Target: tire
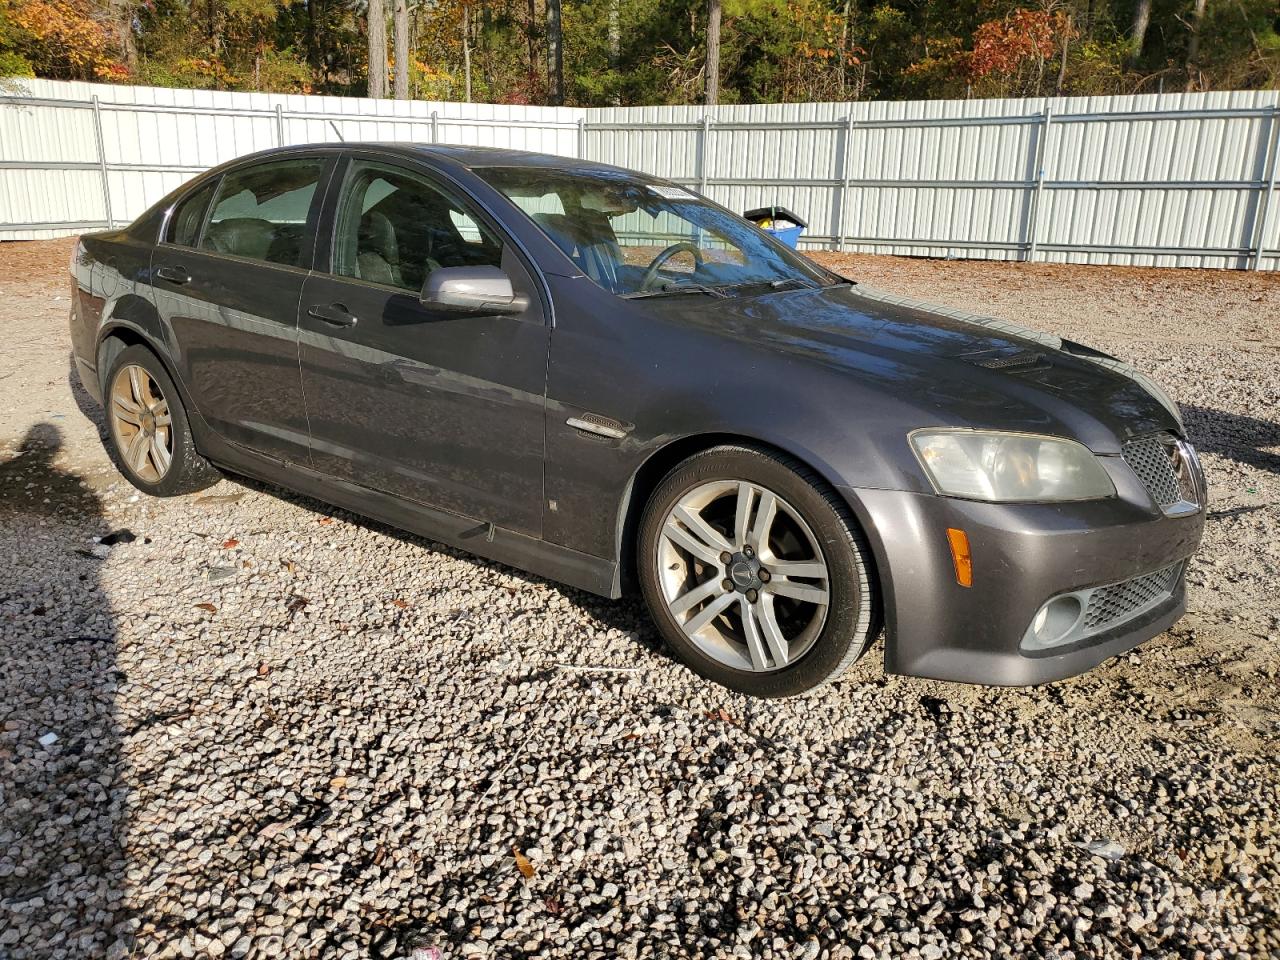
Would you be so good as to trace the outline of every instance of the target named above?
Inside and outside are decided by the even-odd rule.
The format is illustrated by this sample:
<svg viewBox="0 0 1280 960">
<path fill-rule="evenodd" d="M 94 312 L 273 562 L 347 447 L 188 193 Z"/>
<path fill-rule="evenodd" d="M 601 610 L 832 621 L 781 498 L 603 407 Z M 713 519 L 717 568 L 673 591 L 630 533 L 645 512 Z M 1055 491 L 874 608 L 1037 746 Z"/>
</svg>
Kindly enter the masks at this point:
<svg viewBox="0 0 1280 960">
<path fill-rule="evenodd" d="M 112 357 L 103 381 L 104 408 L 109 439 L 108 449 L 118 469 L 136 488 L 152 496 L 167 497 L 187 494 L 208 488 L 221 479 L 221 474 L 196 451 L 180 394 L 159 359 L 145 346 L 133 344 Z"/>
<path fill-rule="evenodd" d="M 785 455 L 745 445 L 716 447 L 692 456 L 672 469 L 654 490 L 641 516 L 636 567 L 644 599 L 655 622 L 674 655 L 698 674 L 739 693 L 769 698 L 797 695 L 835 679 L 864 652 L 879 631 L 879 601 L 873 584 L 871 555 L 852 515 L 814 472 Z"/>
</svg>

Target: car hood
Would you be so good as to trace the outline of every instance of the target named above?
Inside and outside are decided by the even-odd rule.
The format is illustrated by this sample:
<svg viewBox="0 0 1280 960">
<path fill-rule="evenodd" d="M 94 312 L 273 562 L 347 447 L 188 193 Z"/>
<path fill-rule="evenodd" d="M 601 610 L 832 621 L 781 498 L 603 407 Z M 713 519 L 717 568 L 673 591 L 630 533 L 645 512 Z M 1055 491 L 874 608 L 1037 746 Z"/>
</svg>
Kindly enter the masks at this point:
<svg viewBox="0 0 1280 960">
<path fill-rule="evenodd" d="M 1001 321 L 904 298 L 859 284 L 716 300 L 693 296 L 648 301 L 665 313 L 719 336 L 768 348 L 771 355 L 837 369 L 917 409 L 921 426 L 939 425 L 1038 432 L 1075 437 L 1098 453 L 1117 453 L 1125 438 L 1160 431 L 1183 432 L 1177 409 L 1160 388 L 1143 375 L 1111 357 L 1088 347 Z"/>
</svg>

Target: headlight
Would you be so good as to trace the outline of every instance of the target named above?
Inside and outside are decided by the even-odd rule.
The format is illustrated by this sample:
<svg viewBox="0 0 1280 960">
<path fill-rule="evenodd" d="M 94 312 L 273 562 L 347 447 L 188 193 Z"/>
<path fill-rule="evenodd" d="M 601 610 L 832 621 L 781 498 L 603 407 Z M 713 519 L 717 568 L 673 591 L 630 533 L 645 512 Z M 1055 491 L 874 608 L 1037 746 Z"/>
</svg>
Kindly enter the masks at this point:
<svg viewBox="0 0 1280 960">
<path fill-rule="evenodd" d="M 1115 488 L 1106 472 L 1087 448 L 1074 441 L 1044 436 L 959 429 L 926 429 L 912 432 L 910 442 L 938 492 L 951 496 L 995 502 L 1058 501 L 1084 500 L 1114 496 Z"/>
</svg>

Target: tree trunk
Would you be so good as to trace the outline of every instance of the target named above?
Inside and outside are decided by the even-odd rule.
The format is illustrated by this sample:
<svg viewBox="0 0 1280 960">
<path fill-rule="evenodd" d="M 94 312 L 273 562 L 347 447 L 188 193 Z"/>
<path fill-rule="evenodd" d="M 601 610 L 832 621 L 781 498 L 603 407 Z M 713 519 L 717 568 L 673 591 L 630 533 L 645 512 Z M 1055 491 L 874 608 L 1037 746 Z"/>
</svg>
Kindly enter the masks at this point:
<svg viewBox="0 0 1280 960">
<path fill-rule="evenodd" d="M 563 75 L 563 45 L 561 0 L 546 0 L 546 17 L 548 72 L 548 103 L 553 106 L 561 106 L 564 102 Z"/>
<path fill-rule="evenodd" d="M 1062 33 L 1061 61 L 1056 86 L 1056 95 L 1061 96 L 1064 88 L 1067 71 L 1068 54 L 1071 29 L 1071 24 L 1069 19 Z"/>
<path fill-rule="evenodd" d="M 614 77 L 615 85 L 620 71 L 620 21 L 619 0 L 609 0 L 608 13 L 608 28 L 609 68 Z M 620 87 L 615 86 L 612 101 L 614 105 L 621 105 Z"/>
<path fill-rule="evenodd" d="M 840 66 L 839 83 L 840 95 L 842 99 L 846 96 L 848 59 L 850 43 L 852 0 L 843 0 L 841 12 L 840 57 Z"/>
<path fill-rule="evenodd" d="M 464 102 L 472 102 L 472 70 L 470 36 L 471 32 L 470 17 L 470 5 L 466 4 L 463 8 L 463 21 L 462 19 L 464 70 Z"/>
<path fill-rule="evenodd" d="M 394 97 L 398 100 L 407 100 L 409 95 L 410 56 L 409 49 L 409 22 L 407 0 L 393 0 L 393 32 L 394 64 Z"/>
<path fill-rule="evenodd" d="M 368 0 L 368 20 L 367 27 L 368 49 L 368 84 L 367 95 L 371 98 L 383 98 L 386 94 L 386 18 L 383 0 Z"/>
<path fill-rule="evenodd" d="M 536 46 L 535 40 L 537 19 L 536 0 L 528 0 L 527 9 L 527 18 L 525 27 L 527 46 L 530 95 L 538 74 Z"/>
<path fill-rule="evenodd" d="M 1200 30 L 1207 6 L 1207 0 L 1195 0 L 1192 18 L 1189 25 L 1190 34 L 1188 44 L 1186 62 L 1186 91 L 1192 91 L 1197 86 L 1195 69 L 1198 58 L 1200 43 Z"/>
<path fill-rule="evenodd" d="M 706 38 L 705 93 L 705 104 L 710 105 L 718 105 L 719 93 L 719 73 L 722 0 L 708 0 L 708 16 Z"/>
<path fill-rule="evenodd" d="M 1131 60 L 1136 60 L 1140 58 L 1150 20 L 1152 4 L 1151 0 L 1137 0 L 1132 23 L 1131 36 L 1132 49 Z"/>
</svg>

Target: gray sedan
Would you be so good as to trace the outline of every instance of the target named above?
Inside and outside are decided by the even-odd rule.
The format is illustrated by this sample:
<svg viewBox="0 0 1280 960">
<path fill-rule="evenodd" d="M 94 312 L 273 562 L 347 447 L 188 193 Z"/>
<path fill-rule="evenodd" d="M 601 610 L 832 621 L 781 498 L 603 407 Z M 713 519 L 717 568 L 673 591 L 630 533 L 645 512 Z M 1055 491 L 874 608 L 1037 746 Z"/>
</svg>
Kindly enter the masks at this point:
<svg viewBox="0 0 1280 960">
<path fill-rule="evenodd" d="M 1072 676 L 1163 631 L 1184 612 L 1184 565 L 1201 540 L 1205 482 L 1176 407 L 1155 384 L 1110 357 L 1071 341 L 884 294 L 825 271 L 735 215 L 679 185 L 615 167 L 512 151 L 394 144 L 349 144 L 286 148 L 239 159 L 187 183 L 124 229 L 83 236 L 72 261 L 74 355 L 83 384 L 107 406 L 112 451 L 123 474 L 142 491 L 164 497 L 198 490 L 227 471 L 264 480 L 609 598 L 638 590 L 672 652 L 697 672 L 738 691 L 767 697 L 795 694 L 837 677 L 884 631 L 884 666 L 893 673 L 985 683 L 1025 684 Z"/>
</svg>

